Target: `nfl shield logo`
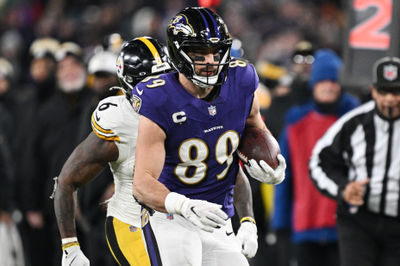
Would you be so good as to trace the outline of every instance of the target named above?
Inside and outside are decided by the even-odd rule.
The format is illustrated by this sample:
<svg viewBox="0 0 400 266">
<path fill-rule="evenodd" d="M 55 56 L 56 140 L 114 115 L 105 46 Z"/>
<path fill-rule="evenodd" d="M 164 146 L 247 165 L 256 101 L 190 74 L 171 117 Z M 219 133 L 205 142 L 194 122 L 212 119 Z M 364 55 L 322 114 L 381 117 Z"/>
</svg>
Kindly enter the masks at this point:
<svg viewBox="0 0 400 266">
<path fill-rule="evenodd" d="M 137 227 L 130 225 L 129 227 L 129 231 L 133 233 L 137 231 Z"/>
<path fill-rule="evenodd" d="M 212 105 L 208 107 L 208 111 L 211 116 L 215 116 L 217 112 L 216 110 L 216 106 L 212 106 Z"/>
<path fill-rule="evenodd" d="M 397 66 L 391 64 L 389 65 L 385 65 L 383 69 L 383 75 L 386 80 L 392 81 L 396 79 L 397 79 L 398 75 L 398 70 Z"/>
</svg>

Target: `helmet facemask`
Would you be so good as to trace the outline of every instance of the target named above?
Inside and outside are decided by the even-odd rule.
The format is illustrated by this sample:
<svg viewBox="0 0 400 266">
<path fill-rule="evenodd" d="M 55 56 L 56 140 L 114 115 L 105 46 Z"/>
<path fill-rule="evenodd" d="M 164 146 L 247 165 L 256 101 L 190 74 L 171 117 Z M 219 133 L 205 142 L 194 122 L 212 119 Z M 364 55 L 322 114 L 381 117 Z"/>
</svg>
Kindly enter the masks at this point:
<svg viewBox="0 0 400 266">
<path fill-rule="evenodd" d="M 120 75 L 119 78 L 120 82 L 121 82 L 123 87 L 126 92 L 131 91 L 135 86 L 138 83 L 145 77 L 149 75 L 148 74 L 144 72 L 142 72 L 143 74 L 139 76 L 134 76 L 126 74 L 127 75 Z"/>
<path fill-rule="evenodd" d="M 186 77 L 192 81 L 196 85 L 203 88 L 208 88 L 213 86 L 222 84 L 226 75 L 219 75 L 226 71 L 228 67 L 230 58 L 230 45 L 225 45 L 207 46 L 188 44 L 189 42 L 184 43 L 178 48 L 178 52 L 182 58 L 186 61 L 188 66 L 190 66 L 189 73 L 184 73 Z M 206 63 L 205 56 L 210 55 L 208 54 L 213 54 L 214 63 Z"/>
</svg>

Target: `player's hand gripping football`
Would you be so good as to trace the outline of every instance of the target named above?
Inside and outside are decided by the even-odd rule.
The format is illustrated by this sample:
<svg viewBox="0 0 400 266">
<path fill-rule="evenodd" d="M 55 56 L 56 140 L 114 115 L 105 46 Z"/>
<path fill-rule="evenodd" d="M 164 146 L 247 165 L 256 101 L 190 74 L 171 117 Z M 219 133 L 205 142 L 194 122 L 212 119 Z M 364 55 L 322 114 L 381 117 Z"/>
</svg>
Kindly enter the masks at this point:
<svg viewBox="0 0 400 266">
<path fill-rule="evenodd" d="M 203 200 L 196 200 L 190 199 L 180 194 L 172 192 L 167 195 L 165 202 L 165 207 L 168 213 L 174 213 L 179 214 L 201 229 L 208 232 L 213 232 L 215 228 L 219 228 L 224 225 L 225 225 L 228 218 L 227 214 L 222 210 L 220 205 Z"/>
<path fill-rule="evenodd" d="M 255 224 L 251 222 L 242 222 L 238 230 L 236 237 L 239 242 L 241 249 L 242 254 L 246 256 L 247 258 L 251 258 L 254 257 L 257 251 L 258 247 L 258 243 L 257 228 L 256 224 Z"/>
<path fill-rule="evenodd" d="M 86 256 L 83 253 L 79 245 L 74 245 L 63 250 L 62 261 L 62 266 L 90 266 L 90 263 Z"/>
<path fill-rule="evenodd" d="M 258 163 L 253 159 L 249 160 L 248 164 L 244 165 L 249 175 L 253 178 L 259 181 L 267 184 L 276 185 L 280 183 L 284 180 L 285 176 L 286 163 L 284 158 L 280 153 L 277 157 L 279 164 L 275 169 L 275 170 L 271 167 L 264 161 L 262 160 Z"/>
</svg>

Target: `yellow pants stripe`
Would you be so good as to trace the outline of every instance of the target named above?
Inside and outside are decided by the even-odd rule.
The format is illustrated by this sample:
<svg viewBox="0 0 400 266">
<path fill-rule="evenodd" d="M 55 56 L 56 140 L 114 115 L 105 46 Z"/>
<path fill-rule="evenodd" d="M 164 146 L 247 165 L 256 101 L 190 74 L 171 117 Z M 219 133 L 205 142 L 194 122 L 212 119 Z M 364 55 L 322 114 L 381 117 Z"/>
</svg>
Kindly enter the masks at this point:
<svg viewBox="0 0 400 266">
<path fill-rule="evenodd" d="M 114 257 L 119 265 L 151 266 L 150 261 L 145 245 L 142 235 L 141 229 L 122 222 L 115 218 L 111 217 L 107 217 L 106 226 L 106 230 L 107 242 L 110 249 Z"/>
</svg>

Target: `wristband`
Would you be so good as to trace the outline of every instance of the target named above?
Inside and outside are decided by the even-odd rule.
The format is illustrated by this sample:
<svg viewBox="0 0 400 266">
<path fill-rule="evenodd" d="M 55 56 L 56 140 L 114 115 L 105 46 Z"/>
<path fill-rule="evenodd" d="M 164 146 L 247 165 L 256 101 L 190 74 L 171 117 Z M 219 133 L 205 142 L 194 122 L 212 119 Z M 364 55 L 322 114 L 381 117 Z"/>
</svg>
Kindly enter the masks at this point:
<svg viewBox="0 0 400 266">
<path fill-rule="evenodd" d="M 172 192 L 170 192 L 166 197 L 164 203 L 166 211 L 170 214 L 181 214 L 181 210 L 183 203 L 188 199 L 183 195 L 178 193 Z"/>
<path fill-rule="evenodd" d="M 250 222 L 254 224 L 256 224 L 256 222 L 254 218 L 247 216 L 245 217 L 244 217 L 240 220 L 240 224 L 244 222 Z"/>
<path fill-rule="evenodd" d="M 68 248 L 75 246 L 80 246 L 79 243 L 80 242 L 75 241 L 73 242 L 72 242 L 65 244 L 62 245 L 62 249 L 63 251 Z"/>
<path fill-rule="evenodd" d="M 78 241 L 77 237 L 70 237 L 66 238 L 62 238 L 62 245 L 63 245 L 73 242 L 78 242 Z"/>
</svg>

